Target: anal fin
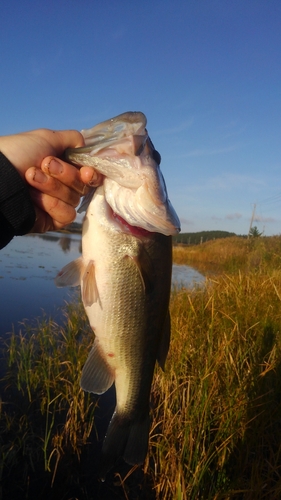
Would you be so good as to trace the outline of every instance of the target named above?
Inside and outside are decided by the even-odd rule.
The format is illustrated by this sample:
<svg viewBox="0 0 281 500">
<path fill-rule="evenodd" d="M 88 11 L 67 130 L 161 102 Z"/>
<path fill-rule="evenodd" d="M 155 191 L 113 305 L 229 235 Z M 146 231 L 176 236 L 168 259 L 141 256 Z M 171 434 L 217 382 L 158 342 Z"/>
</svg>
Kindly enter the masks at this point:
<svg viewBox="0 0 281 500">
<path fill-rule="evenodd" d="M 95 342 L 90 352 L 82 371 L 82 377 L 81 375 L 80 385 L 83 390 L 97 394 L 102 394 L 110 388 L 114 381 L 115 377 L 114 372 L 103 357 L 102 353 L 97 340 Z"/>
</svg>

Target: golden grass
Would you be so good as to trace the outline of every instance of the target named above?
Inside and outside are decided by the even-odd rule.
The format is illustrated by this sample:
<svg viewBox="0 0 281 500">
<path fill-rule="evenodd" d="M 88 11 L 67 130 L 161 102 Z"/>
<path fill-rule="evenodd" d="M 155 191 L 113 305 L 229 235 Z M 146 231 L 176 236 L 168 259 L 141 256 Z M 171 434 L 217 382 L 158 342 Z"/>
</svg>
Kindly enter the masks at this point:
<svg viewBox="0 0 281 500">
<path fill-rule="evenodd" d="M 165 374 L 157 367 L 152 388 L 152 419 L 149 454 L 141 475 L 135 470 L 120 472 L 117 466 L 115 480 L 98 493 L 99 484 L 88 474 L 87 481 L 76 471 L 72 470 L 72 483 L 79 483 L 81 487 L 76 496 L 80 500 L 95 498 L 109 498 L 170 500 L 273 500 L 281 498 L 281 295 L 280 238 L 248 240 L 233 238 L 192 247 L 175 247 L 175 261 L 199 263 L 198 268 L 213 265 L 216 270 L 225 266 L 230 272 L 213 274 L 202 288 L 173 290 L 171 298 L 172 338 Z M 73 498 L 64 492 L 55 497 L 56 476 L 60 476 L 65 456 L 68 456 L 67 466 L 74 462 L 74 456 L 83 460 L 89 441 L 95 440 L 93 399 L 82 392 L 78 385 L 80 374 L 92 336 L 80 303 L 69 308 L 64 328 L 47 321 L 27 329 L 18 339 L 12 336 L 8 346 L 10 365 L 5 381 L 6 388 L 0 407 L 0 434 L 1 454 L 0 473 L 3 479 L 17 477 L 22 486 L 23 498 L 28 498 L 30 470 L 50 475 L 46 498 Z M 133 494 L 131 484 L 138 485 L 138 492 Z M 115 493 L 119 483 L 119 496 Z"/>
<path fill-rule="evenodd" d="M 174 247 L 173 252 L 174 262 L 178 264 L 187 264 L 192 265 L 203 271 L 218 271 L 231 272 L 246 271 L 263 268 L 265 272 L 269 268 L 281 268 L 281 236 L 272 237 L 252 238 L 248 239 L 240 237 L 234 237 L 210 241 L 206 242 L 201 245 L 191 246 L 185 246 L 179 245 Z"/>
<path fill-rule="evenodd" d="M 234 276 L 220 276 L 213 280 L 208 280 L 205 289 L 193 291 L 184 290 L 173 294 L 171 304 L 173 335 L 166 373 L 157 372 L 153 388 L 154 409 L 150 452 L 153 456 L 155 464 L 154 475 L 156 498 L 189 500 L 194 499 L 273 499 L 281 498 L 281 410 L 280 406 L 281 386 L 281 271 L 269 277 L 261 274 L 242 274 Z"/>
</svg>

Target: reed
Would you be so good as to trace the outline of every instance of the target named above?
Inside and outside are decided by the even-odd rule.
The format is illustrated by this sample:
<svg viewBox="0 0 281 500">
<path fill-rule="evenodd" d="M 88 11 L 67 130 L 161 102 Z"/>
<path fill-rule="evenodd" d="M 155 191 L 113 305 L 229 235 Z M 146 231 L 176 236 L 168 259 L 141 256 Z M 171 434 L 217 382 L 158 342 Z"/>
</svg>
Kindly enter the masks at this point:
<svg viewBox="0 0 281 500">
<path fill-rule="evenodd" d="M 192 289 L 173 289 L 171 298 L 172 339 L 165 372 L 157 368 L 152 386 L 151 409 L 152 422 L 148 457 L 142 470 L 115 468 L 105 483 L 100 483 L 91 470 L 94 454 L 89 454 L 96 440 L 96 400 L 79 389 L 80 372 L 93 339 L 81 303 L 67 305 L 65 324 L 61 327 L 46 318 L 34 325 L 25 325 L 20 336 L 12 335 L 5 346 L 8 357 L 8 366 L 0 408 L 0 471 L 4 493 L 16 498 L 11 484 L 17 482 L 23 498 L 38 498 L 38 491 L 32 497 L 31 486 L 36 474 L 44 484 L 40 498 L 78 498 L 82 500 L 105 498 L 170 500 L 272 500 L 281 498 L 281 295 L 280 238 L 251 241 L 233 238 L 216 243 L 175 249 L 175 260 L 181 253 L 184 263 L 190 263 L 190 250 L 196 262 L 226 265 L 230 272 L 217 272 L 206 279 L 205 286 Z M 61 480 L 62 476 L 68 478 L 65 485 Z"/>
<path fill-rule="evenodd" d="M 222 275 L 208 280 L 205 288 L 192 291 L 182 290 L 173 293 L 171 302 L 172 324 L 173 331 L 171 347 L 165 375 L 158 370 L 153 387 L 154 410 L 150 453 L 154 458 L 154 484 L 157 498 L 190 500 L 197 499 L 281 499 L 281 423 L 280 397 L 281 393 L 281 341 L 280 337 L 281 321 L 281 271 L 271 276 L 253 273 L 233 276 Z"/>
<path fill-rule="evenodd" d="M 33 325 L 25 324 L 19 334 L 12 333 L 5 346 L 7 357 L 7 372 L 1 383 L 3 390 L 0 418 L 1 432 L 1 470 L 6 466 L 10 469 L 22 468 L 22 464 L 34 471 L 47 471 L 52 473 L 52 485 L 55 478 L 59 462 L 67 454 L 80 456 L 83 445 L 87 443 L 94 424 L 93 416 L 96 403 L 79 386 L 79 373 L 86 358 L 92 336 L 81 304 L 66 306 L 66 321 L 62 328 L 50 319 L 44 318 Z"/>
<path fill-rule="evenodd" d="M 178 264 L 188 264 L 194 266 L 202 271 L 236 273 L 240 271 L 245 272 L 257 269 L 267 272 L 269 268 L 281 269 L 281 236 L 273 237 L 246 238 L 238 237 L 232 237 L 223 239 L 219 239 L 206 242 L 201 245 L 187 246 L 177 245 L 173 250 L 174 262 Z"/>
</svg>

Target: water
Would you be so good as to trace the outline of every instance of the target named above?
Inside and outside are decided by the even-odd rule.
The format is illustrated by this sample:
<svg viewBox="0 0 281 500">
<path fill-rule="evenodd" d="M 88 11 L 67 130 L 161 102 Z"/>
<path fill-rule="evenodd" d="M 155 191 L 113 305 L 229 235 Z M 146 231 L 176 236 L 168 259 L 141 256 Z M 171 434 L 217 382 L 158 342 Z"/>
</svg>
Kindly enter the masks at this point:
<svg viewBox="0 0 281 500">
<path fill-rule="evenodd" d="M 174 264 L 172 272 L 172 282 L 174 286 L 179 287 L 191 288 L 194 285 L 201 285 L 205 282 L 205 277 L 195 269 L 187 265 L 178 265 Z"/>
<path fill-rule="evenodd" d="M 43 311 L 59 322 L 63 319 L 61 309 L 65 301 L 76 299 L 79 289 L 62 288 L 58 289 L 54 283 L 54 278 L 63 266 L 81 256 L 81 235 L 68 235 L 61 233 L 49 233 L 45 235 L 31 235 L 14 238 L 9 245 L 0 251 L 0 337 L 12 330 L 13 324 L 16 331 L 20 327 L 19 323 L 24 319 L 30 320 L 42 316 Z M 173 284 L 177 286 L 191 287 L 195 283 L 201 283 L 205 280 L 202 275 L 189 266 L 183 266 L 173 265 Z"/>
<path fill-rule="evenodd" d="M 59 322 L 62 318 L 61 308 L 66 300 L 71 300 L 77 293 L 77 289 L 57 288 L 54 283 L 54 278 L 63 266 L 80 256 L 81 239 L 79 235 L 67 235 L 59 233 L 50 233 L 46 235 L 32 235 L 14 238 L 9 245 L 0 251 L 0 337 L 11 330 L 13 325 L 17 329 L 21 320 L 42 316 L 43 311 Z"/>
<path fill-rule="evenodd" d="M 78 297 L 79 287 L 73 292 L 66 288 L 57 289 L 54 283 L 54 278 L 63 266 L 80 256 L 81 239 L 80 235 L 67 235 L 54 233 L 46 235 L 35 235 L 15 238 L 8 246 L 0 251 L 0 336 L 3 337 L 11 331 L 13 324 L 16 332 L 20 327 L 19 322 L 25 318 L 29 321 L 41 315 L 43 310 L 59 322 L 62 320 L 61 308 L 66 300 L 72 300 Z M 98 407 L 95 411 L 95 432 L 97 431 L 100 437 L 97 443 L 93 435 L 91 447 L 86 450 L 86 456 L 79 467 L 83 480 L 77 482 L 77 488 L 90 478 L 94 485 L 100 486 L 100 482 L 96 482 L 97 470 L 99 464 L 101 443 L 115 405 L 115 391 L 113 387 L 100 397 Z M 175 286 L 191 286 L 195 283 L 202 282 L 205 278 L 188 266 L 173 266 L 173 282 Z M 5 349 L 3 349 L 0 367 L 0 379 L 4 376 L 6 368 L 5 361 Z M 11 445 L 9 433 L 1 433 L 5 449 L 10 449 Z M 31 492 L 35 491 L 37 484 L 34 475 L 31 475 L 29 487 Z M 10 485 L 12 480 L 4 470 L 5 485 Z M 58 477 L 67 478 L 62 465 L 62 471 L 58 467 Z M 107 482 L 107 487 L 104 497 L 108 498 L 106 491 L 112 492 L 112 484 Z M 120 470 L 123 477 L 128 471 L 128 466 L 123 466 Z M 73 499 L 77 494 L 75 480 L 71 487 L 73 491 Z M 4 390 L 6 382 L 1 386 L 0 380 L 0 390 Z M 31 493 L 31 498 L 37 498 L 38 495 Z M 40 473 L 38 478 L 38 485 L 41 479 Z M 42 472 L 42 480 L 46 481 Z M 90 463 L 88 457 L 93 457 Z M 69 481 L 67 487 L 70 492 Z"/>
</svg>

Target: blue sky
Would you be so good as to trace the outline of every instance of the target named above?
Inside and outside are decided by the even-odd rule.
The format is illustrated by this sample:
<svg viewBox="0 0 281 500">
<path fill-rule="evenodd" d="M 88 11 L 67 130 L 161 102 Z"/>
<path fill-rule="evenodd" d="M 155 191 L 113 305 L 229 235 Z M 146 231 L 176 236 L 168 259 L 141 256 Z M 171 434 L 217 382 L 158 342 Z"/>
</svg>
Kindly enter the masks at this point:
<svg viewBox="0 0 281 500">
<path fill-rule="evenodd" d="M 181 220 L 183 232 L 219 229 L 246 235 L 255 203 L 255 225 L 267 235 L 281 234 L 281 0 L 143 0 L 137 3 L 126 0 L 24 0 L 1 0 L 0 59 L 1 74 L 0 89 L 0 135 L 43 127 L 58 129 L 71 128 L 86 128 L 125 111 L 143 111 L 147 116 L 149 133 L 162 158 L 162 167 L 170 198 Z"/>
</svg>

